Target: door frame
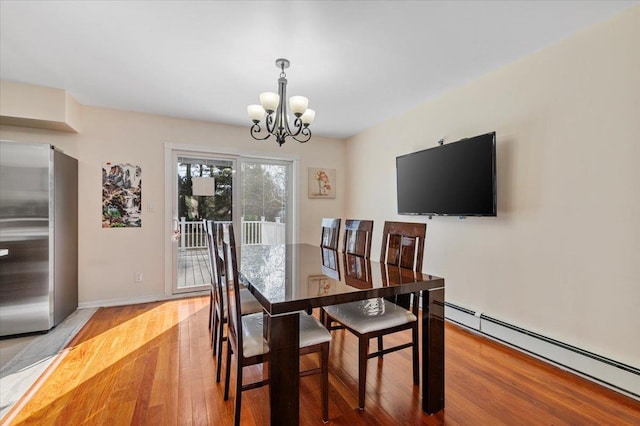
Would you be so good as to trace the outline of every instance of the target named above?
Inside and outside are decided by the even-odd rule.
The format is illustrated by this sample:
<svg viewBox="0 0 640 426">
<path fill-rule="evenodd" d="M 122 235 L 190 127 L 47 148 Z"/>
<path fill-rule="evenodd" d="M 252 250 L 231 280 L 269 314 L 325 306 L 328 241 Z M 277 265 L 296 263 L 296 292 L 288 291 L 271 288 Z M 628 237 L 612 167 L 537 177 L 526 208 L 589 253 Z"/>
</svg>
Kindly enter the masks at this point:
<svg viewBox="0 0 640 426">
<path fill-rule="evenodd" d="M 174 296 L 173 284 L 177 274 L 175 258 L 177 254 L 177 244 L 174 238 L 174 217 L 175 213 L 174 196 L 176 191 L 174 153 L 178 152 L 184 155 L 199 155 L 218 156 L 235 160 L 236 166 L 239 170 L 242 160 L 269 160 L 292 162 L 289 184 L 290 195 L 289 206 L 291 210 L 289 214 L 290 222 L 287 231 L 287 242 L 294 242 L 298 240 L 299 207 L 299 169 L 300 159 L 299 155 L 266 153 L 225 148 L 207 145 L 196 145 L 165 142 L 164 147 L 165 173 L 164 196 L 164 211 L 165 215 L 164 222 L 165 259 L 164 264 L 165 296 Z M 241 176 L 238 172 L 234 178 L 233 189 L 234 210 L 240 197 L 241 183 Z M 239 218 L 234 215 L 234 225 Z"/>
</svg>

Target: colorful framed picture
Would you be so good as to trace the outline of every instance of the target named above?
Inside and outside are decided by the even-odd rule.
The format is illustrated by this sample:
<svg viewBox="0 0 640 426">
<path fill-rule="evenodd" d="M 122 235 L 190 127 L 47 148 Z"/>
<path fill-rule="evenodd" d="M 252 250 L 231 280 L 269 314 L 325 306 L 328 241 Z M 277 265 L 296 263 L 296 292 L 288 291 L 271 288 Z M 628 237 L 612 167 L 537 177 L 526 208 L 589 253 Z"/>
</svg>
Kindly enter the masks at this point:
<svg viewBox="0 0 640 426">
<path fill-rule="evenodd" d="M 140 166 L 127 163 L 120 163 L 104 162 L 102 166 L 102 228 L 111 228 L 141 227 L 141 193 L 142 189 L 141 170 Z"/>
<path fill-rule="evenodd" d="M 323 199 L 332 199 L 336 198 L 335 186 L 336 186 L 336 169 L 318 168 L 308 168 L 308 198 Z"/>
</svg>

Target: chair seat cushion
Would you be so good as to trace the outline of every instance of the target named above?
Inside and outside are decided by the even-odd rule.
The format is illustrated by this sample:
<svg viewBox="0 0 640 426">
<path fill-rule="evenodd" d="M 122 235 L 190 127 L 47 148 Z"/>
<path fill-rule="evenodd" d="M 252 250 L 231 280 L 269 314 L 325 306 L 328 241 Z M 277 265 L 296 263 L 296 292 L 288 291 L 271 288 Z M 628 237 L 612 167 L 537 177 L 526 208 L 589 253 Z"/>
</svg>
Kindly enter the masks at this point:
<svg viewBox="0 0 640 426">
<path fill-rule="evenodd" d="M 269 348 L 268 342 L 264 339 L 263 324 L 263 313 L 256 313 L 242 316 L 243 353 L 245 357 L 249 357 L 269 353 Z M 300 331 L 300 348 L 330 342 L 331 336 L 328 330 L 313 316 L 301 310 L 299 327 Z"/>
<path fill-rule="evenodd" d="M 265 354 L 269 352 L 269 347 L 268 342 L 264 339 L 263 326 L 263 313 L 255 313 L 253 314 L 242 316 L 243 353 L 244 357 L 249 357 L 262 354 Z"/>
<path fill-rule="evenodd" d="M 337 321 L 359 333 L 363 334 L 381 330 L 417 321 L 416 316 L 411 312 L 382 298 L 372 299 L 328 306 L 324 308 L 327 314 Z"/>
<path fill-rule="evenodd" d="M 306 347 L 329 342 L 331 341 L 331 334 L 314 316 L 310 315 L 303 311 L 300 311 L 300 321 L 299 325 L 300 335 L 300 348 Z"/>
</svg>

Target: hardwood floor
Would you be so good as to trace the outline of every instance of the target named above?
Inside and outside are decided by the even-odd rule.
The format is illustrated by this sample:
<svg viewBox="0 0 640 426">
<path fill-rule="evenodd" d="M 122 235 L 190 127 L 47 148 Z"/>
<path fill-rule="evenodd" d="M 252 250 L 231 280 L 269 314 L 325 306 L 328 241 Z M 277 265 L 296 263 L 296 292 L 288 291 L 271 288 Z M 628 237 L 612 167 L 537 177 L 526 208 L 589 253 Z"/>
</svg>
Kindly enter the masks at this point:
<svg viewBox="0 0 640 426">
<path fill-rule="evenodd" d="M 135 424 L 166 425 L 186 424 L 207 425 L 228 425 L 233 421 L 233 392 L 227 402 L 223 401 L 223 383 L 216 383 L 208 326 L 208 296 L 173 301 L 100 309 L 35 387 L 26 399 L 16 405 L 5 420 L 6 424 L 121 425 Z M 515 424 L 548 425 L 640 425 L 640 403 L 487 339 L 475 335 L 451 324 L 446 325 L 446 409 L 430 417 L 420 411 L 419 388 L 412 385 L 410 350 L 388 354 L 383 360 L 369 360 L 366 411 L 357 411 L 357 341 L 345 330 L 334 331 L 330 359 L 330 425 L 511 425 Z M 300 379 L 301 425 L 322 424 L 321 416 L 319 375 Z M 268 387 L 243 392 L 242 419 L 244 425 L 266 425 L 269 418 Z M 261 367 L 246 368 L 246 380 L 255 380 L 263 375 Z M 318 363 L 314 355 L 301 360 L 301 369 Z M 392 344 L 394 336 L 384 338 Z"/>
</svg>

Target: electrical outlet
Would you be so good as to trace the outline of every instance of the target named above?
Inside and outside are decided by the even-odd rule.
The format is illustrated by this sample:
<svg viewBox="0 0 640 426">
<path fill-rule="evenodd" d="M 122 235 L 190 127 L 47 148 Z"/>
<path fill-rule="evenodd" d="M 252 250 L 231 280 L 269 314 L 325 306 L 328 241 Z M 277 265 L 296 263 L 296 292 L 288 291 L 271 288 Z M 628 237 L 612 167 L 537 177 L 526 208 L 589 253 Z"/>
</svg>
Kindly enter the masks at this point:
<svg viewBox="0 0 640 426">
<path fill-rule="evenodd" d="M 143 273 L 141 272 L 135 272 L 134 275 L 134 282 L 139 283 L 143 282 Z"/>
</svg>

